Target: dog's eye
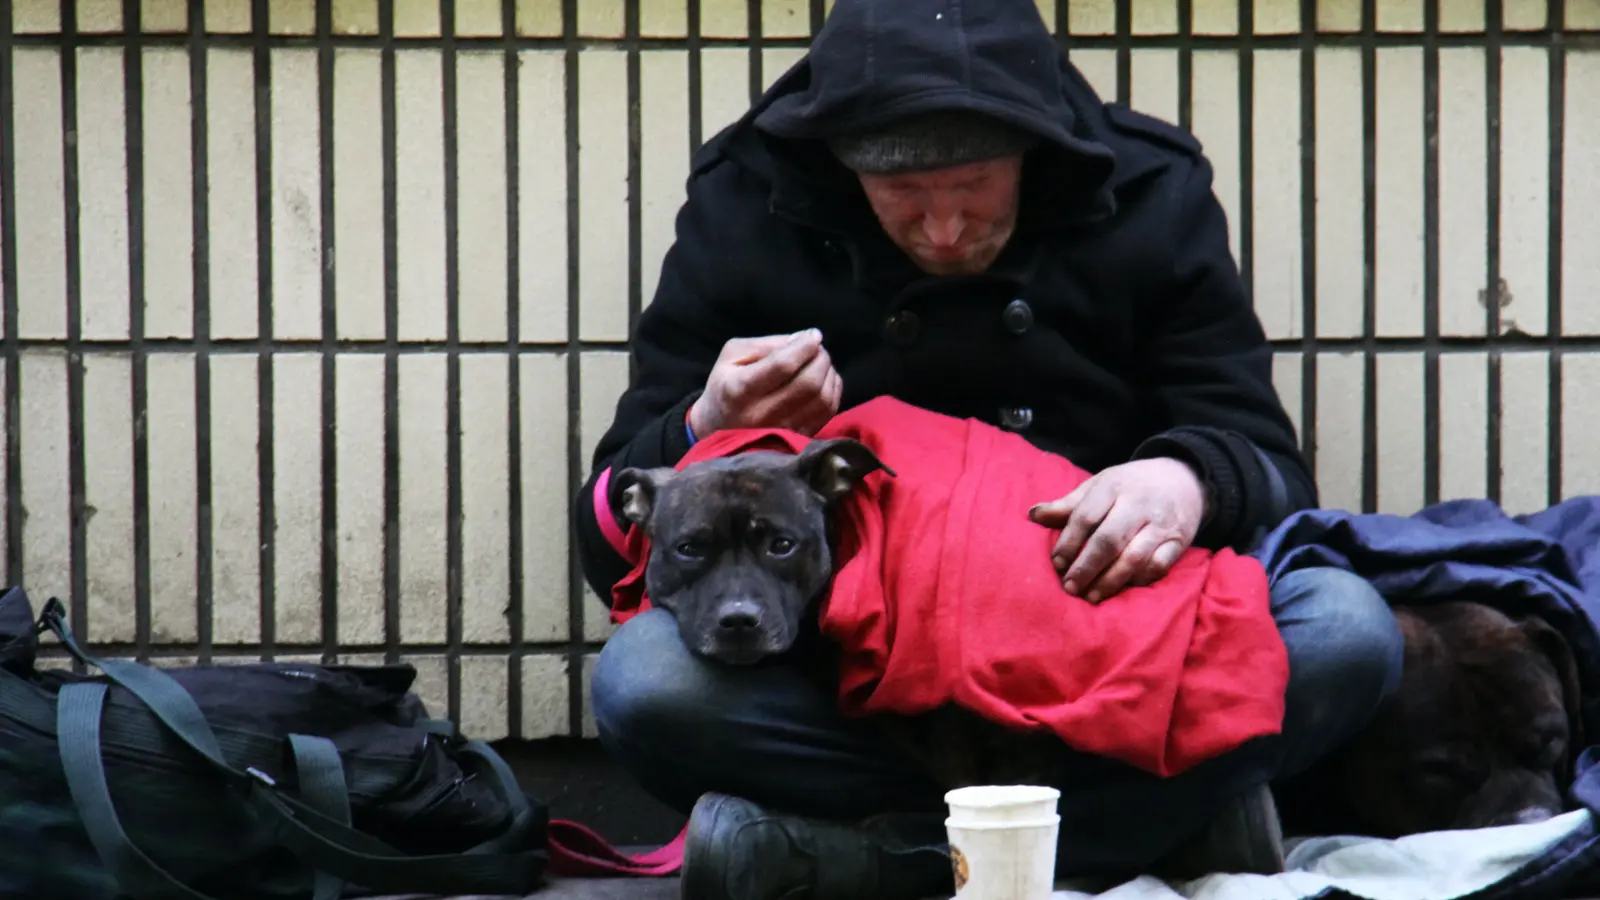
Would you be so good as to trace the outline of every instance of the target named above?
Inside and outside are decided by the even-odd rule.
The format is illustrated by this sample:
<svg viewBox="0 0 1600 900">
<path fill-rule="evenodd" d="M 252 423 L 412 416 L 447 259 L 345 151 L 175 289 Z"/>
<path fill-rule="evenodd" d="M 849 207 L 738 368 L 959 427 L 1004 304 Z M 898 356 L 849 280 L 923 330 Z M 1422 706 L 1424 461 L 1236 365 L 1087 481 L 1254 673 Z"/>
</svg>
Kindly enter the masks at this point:
<svg viewBox="0 0 1600 900">
<path fill-rule="evenodd" d="M 692 560 L 698 560 L 704 558 L 707 554 L 707 549 L 703 542 L 690 540 L 679 543 L 674 549 L 675 553 L 682 558 Z"/>
<path fill-rule="evenodd" d="M 794 540 L 784 537 L 776 537 L 769 543 L 769 553 L 774 556 L 779 557 L 785 557 L 793 553 L 797 545 Z"/>
</svg>

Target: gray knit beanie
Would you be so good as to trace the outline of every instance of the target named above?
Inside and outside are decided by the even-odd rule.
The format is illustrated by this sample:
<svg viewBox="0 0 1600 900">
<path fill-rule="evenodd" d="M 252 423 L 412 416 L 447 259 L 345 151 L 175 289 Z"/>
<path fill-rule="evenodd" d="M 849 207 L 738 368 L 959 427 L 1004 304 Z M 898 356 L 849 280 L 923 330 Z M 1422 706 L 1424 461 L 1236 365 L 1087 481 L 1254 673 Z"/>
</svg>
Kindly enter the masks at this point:
<svg viewBox="0 0 1600 900">
<path fill-rule="evenodd" d="M 1040 142 L 1037 136 L 993 117 L 969 111 L 943 111 L 923 114 L 893 122 L 882 128 L 865 133 L 830 139 L 828 143 L 831 150 L 846 167 L 860 174 L 891 174 L 939 169 L 1023 153 Z"/>
</svg>

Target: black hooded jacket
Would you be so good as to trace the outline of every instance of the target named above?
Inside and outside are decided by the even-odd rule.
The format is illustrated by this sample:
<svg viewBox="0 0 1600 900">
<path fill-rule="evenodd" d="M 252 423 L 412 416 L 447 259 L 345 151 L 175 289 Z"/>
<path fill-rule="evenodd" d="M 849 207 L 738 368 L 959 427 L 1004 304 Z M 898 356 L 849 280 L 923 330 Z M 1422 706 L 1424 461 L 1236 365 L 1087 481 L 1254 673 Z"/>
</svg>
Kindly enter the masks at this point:
<svg viewBox="0 0 1600 900">
<path fill-rule="evenodd" d="M 601 470 L 674 465 L 690 447 L 684 420 L 727 339 L 819 329 L 844 386 L 843 408 L 886 394 L 929 409 L 1001 425 L 1093 472 L 1140 457 L 1171 456 L 1197 466 L 1211 494 L 1212 511 L 1196 540 L 1198 547 L 1244 549 L 1294 509 L 1316 506 L 1316 488 L 1271 380 L 1271 353 L 1230 253 L 1225 216 L 1212 191 L 1212 167 L 1189 132 L 1100 99 L 1062 53 L 1030 0 L 839 0 L 807 54 L 745 114 L 697 152 L 655 296 L 640 317 L 631 342 L 635 373 L 598 448 L 574 512 L 582 571 L 603 599 L 628 568 L 599 531 L 592 491 Z M 855 177 L 827 152 L 823 139 L 914 113 L 951 109 L 984 112 L 1044 137 L 1024 162 L 1021 205 L 1015 234 L 993 266 L 979 277 L 939 278 L 926 275 L 882 232 Z"/>
</svg>

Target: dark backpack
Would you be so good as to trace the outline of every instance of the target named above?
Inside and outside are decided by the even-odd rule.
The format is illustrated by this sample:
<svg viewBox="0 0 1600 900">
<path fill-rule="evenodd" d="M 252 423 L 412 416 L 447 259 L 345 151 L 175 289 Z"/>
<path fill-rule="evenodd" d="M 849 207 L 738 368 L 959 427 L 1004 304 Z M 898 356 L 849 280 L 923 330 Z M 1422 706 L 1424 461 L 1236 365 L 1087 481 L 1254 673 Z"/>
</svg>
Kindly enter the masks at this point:
<svg viewBox="0 0 1600 900">
<path fill-rule="evenodd" d="M 449 722 L 430 718 L 410 689 L 416 672 L 406 665 L 364 667 L 269 663 L 160 670 L 129 661 L 92 659 L 72 640 L 61 604 L 52 598 L 37 622 L 21 588 L 0 594 L 0 897 L 98 900 L 160 898 L 252 900 L 327 899 L 364 893 L 527 894 L 541 885 L 548 860 L 547 808 L 523 795 L 505 762 L 485 744 L 462 737 Z M 37 668 L 38 635 L 52 631 L 75 658 L 103 676 Z"/>
</svg>

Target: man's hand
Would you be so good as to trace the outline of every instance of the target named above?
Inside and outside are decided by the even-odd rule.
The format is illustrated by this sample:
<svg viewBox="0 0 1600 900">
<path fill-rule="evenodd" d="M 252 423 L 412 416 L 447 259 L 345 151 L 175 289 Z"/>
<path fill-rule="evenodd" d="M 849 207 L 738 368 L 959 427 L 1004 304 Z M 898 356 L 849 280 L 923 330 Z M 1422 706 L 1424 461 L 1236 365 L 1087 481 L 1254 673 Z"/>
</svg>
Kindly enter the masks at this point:
<svg viewBox="0 0 1600 900">
<path fill-rule="evenodd" d="M 832 365 L 818 329 L 810 329 L 796 334 L 732 339 L 725 344 L 707 380 L 706 388 L 688 412 L 688 423 L 697 438 L 704 438 L 718 430 L 741 428 L 785 428 L 811 436 L 837 414 L 842 390 L 842 380 Z"/>
<path fill-rule="evenodd" d="M 1096 474 L 1060 500 L 1035 506 L 1028 512 L 1031 520 L 1046 527 L 1063 529 L 1051 556 L 1057 572 L 1064 574 L 1063 585 L 1066 592 L 1096 604 L 1130 585 L 1145 585 L 1160 579 L 1190 546 L 1205 516 L 1205 492 L 1198 474 L 1184 462 L 1166 457 L 1127 462 Z"/>
</svg>

